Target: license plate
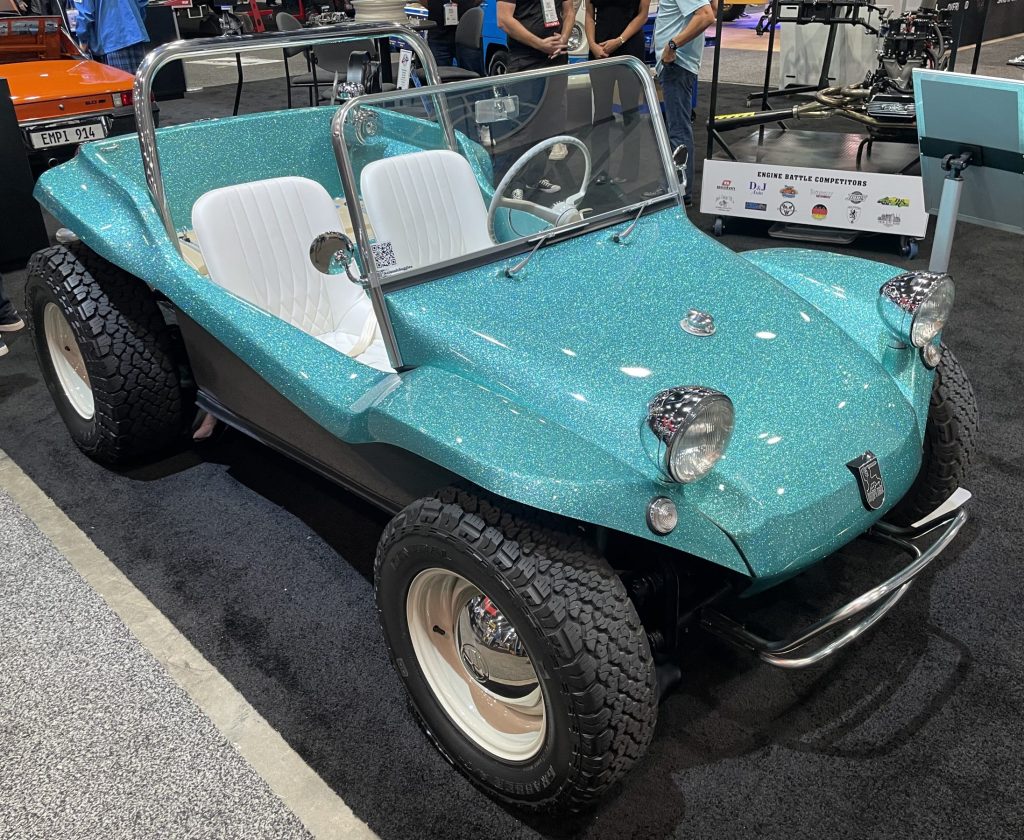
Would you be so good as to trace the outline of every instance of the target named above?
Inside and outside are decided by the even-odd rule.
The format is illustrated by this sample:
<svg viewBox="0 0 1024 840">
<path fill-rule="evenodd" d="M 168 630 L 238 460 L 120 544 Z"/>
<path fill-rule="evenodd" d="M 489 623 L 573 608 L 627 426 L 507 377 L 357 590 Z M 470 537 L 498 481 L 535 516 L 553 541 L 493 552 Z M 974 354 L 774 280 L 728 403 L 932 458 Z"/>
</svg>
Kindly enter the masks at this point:
<svg viewBox="0 0 1024 840">
<path fill-rule="evenodd" d="M 36 149 L 75 144 L 105 138 L 107 134 L 106 125 L 101 121 L 66 127 L 62 127 L 31 131 L 29 136 L 32 147 Z"/>
</svg>

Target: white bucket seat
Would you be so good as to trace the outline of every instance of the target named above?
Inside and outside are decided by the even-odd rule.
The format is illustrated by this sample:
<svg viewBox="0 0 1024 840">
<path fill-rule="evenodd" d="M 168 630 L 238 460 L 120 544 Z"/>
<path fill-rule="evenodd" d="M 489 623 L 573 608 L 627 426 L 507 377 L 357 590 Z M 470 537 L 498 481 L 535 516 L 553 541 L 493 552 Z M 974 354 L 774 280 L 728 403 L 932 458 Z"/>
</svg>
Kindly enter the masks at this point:
<svg viewBox="0 0 1024 840">
<path fill-rule="evenodd" d="M 366 164 L 360 176 L 360 187 L 364 205 L 377 242 L 391 242 L 398 267 L 420 267 L 438 263 L 493 246 L 487 230 L 487 212 L 481 191 L 469 163 L 460 155 L 449 150 L 432 150 L 385 158 Z"/>
<path fill-rule="evenodd" d="M 340 220 L 332 198 L 318 182 L 300 177 L 282 177 L 220 188 L 203 194 L 192 209 L 192 225 L 211 279 L 225 289 L 265 311 L 284 320 L 356 360 L 382 371 L 392 371 L 370 300 L 362 288 L 348 280 L 345 275 L 330 276 L 319 273 L 309 260 L 309 248 L 316 235 L 339 229 Z"/>
</svg>

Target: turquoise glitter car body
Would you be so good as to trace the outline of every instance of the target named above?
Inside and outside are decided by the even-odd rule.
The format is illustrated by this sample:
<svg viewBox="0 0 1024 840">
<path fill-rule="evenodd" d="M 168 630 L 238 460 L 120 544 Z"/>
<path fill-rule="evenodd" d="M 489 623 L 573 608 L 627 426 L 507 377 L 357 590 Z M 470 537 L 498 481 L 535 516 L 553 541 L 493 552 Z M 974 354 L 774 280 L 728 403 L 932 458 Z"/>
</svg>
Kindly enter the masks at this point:
<svg viewBox="0 0 1024 840">
<path fill-rule="evenodd" d="M 603 228 L 545 246 L 516 277 L 504 277 L 505 258 L 387 293 L 387 308 L 406 368 L 397 375 L 368 368 L 200 277 L 169 238 L 148 191 L 138 144 L 124 139 L 86 145 L 75 160 L 43 175 L 36 190 L 39 201 L 95 252 L 144 280 L 318 425 L 347 444 L 385 443 L 419 456 L 488 490 L 527 505 L 667 545 L 756 579 L 758 588 L 782 580 L 864 532 L 906 493 L 918 470 L 933 376 L 912 349 L 896 349 L 876 310 L 878 288 L 898 271 L 884 264 L 804 250 L 772 249 L 737 255 L 697 230 L 672 199 L 641 218 L 627 241 L 615 244 Z M 221 186 L 287 175 L 308 176 L 338 196 L 343 190 L 327 137 L 335 108 L 220 119 L 158 131 L 165 191 L 176 229 L 187 226 L 187 213 L 201 193 Z M 736 428 L 726 454 L 707 477 L 689 486 L 667 481 L 645 447 L 644 410 L 655 392 L 685 383 L 706 385 L 729 395 L 735 405 Z M 886 503 L 877 510 L 866 510 L 846 463 L 868 449 L 876 455 L 886 482 Z M 375 139 L 398 153 L 438 142 L 439 132 L 410 133 L 405 116 L 384 117 Z M 674 500 L 681 525 L 666 537 L 653 534 L 645 519 L 648 502 L 660 494 Z M 717 331 L 703 339 L 679 329 L 689 308 L 713 314 Z M 486 194 L 492 193 L 486 156 L 462 134 L 459 140 Z"/>
<path fill-rule="evenodd" d="M 141 106 L 139 139 L 94 142 L 39 180 L 36 197 L 67 229 L 30 260 L 25 293 L 40 370 L 75 443 L 98 462 L 121 467 L 205 435 L 221 420 L 391 512 L 374 554 L 374 593 L 384 641 L 429 739 L 475 783 L 504 801 L 539 809 L 579 809 L 593 803 L 641 757 L 654 733 L 659 698 L 680 680 L 691 629 L 704 629 L 782 668 L 806 668 L 849 644 L 884 617 L 966 522 L 960 483 L 975 438 L 976 412 L 968 380 L 939 337 L 954 302 L 951 278 L 808 250 L 772 249 L 736 254 L 692 226 L 683 207 L 685 150 L 671 151 L 648 69 L 629 57 L 384 93 L 365 93 L 369 54 L 350 59 L 343 104 L 156 129 Z M 897 547 L 910 563 L 834 610 L 773 642 L 746 625 L 766 599 L 748 597 L 782 582 L 862 536 Z M 137 76 L 134 101 L 147 105 L 154 75 L 174 58 L 398 37 L 417 55 L 426 80 L 437 82 L 437 69 L 423 42 L 403 26 L 357 24 L 330 29 L 164 45 L 146 57 Z M 770 600 L 789 628 L 784 586 Z"/>
</svg>

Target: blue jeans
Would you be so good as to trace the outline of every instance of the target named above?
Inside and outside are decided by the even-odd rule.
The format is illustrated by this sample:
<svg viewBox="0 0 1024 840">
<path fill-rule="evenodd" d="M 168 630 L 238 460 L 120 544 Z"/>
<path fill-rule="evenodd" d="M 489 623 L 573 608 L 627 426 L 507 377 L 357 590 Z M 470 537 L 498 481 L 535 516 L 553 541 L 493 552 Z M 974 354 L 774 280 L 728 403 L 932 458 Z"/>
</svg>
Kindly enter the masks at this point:
<svg viewBox="0 0 1024 840">
<path fill-rule="evenodd" d="M 427 36 L 427 44 L 436 62 L 439 67 L 453 65 L 455 60 L 455 52 L 456 46 L 454 40 L 454 30 L 451 35 L 445 33 L 435 37 Z"/>
<path fill-rule="evenodd" d="M 691 198 L 694 178 L 695 151 L 693 138 L 692 115 L 693 107 L 692 98 L 697 75 L 674 63 L 664 64 L 659 77 L 663 94 L 668 135 L 673 150 L 683 144 L 688 150 L 685 197 Z"/>
</svg>

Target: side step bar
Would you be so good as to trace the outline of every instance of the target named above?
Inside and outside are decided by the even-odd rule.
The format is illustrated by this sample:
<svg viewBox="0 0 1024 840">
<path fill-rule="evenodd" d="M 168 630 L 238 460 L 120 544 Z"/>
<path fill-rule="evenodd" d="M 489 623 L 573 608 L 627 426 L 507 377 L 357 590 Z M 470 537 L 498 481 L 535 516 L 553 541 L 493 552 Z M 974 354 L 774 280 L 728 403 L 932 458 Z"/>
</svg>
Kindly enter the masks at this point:
<svg viewBox="0 0 1024 840">
<path fill-rule="evenodd" d="M 917 523 L 919 527 L 901 528 L 880 521 L 867 532 L 867 536 L 897 546 L 911 556 L 912 562 L 890 578 L 859 596 L 842 607 L 822 617 L 791 637 L 775 641 L 765 639 L 712 607 L 705 607 L 701 614 L 701 625 L 711 633 L 754 653 L 765 662 L 781 668 L 798 669 L 814 665 L 851 643 L 878 622 L 908 591 L 916 576 L 943 552 L 967 521 L 967 512 L 962 509 L 947 512 L 938 518 L 931 516 Z M 944 529 L 932 545 L 923 551 L 911 541 L 940 528 Z M 821 642 L 821 637 L 858 618 L 857 622 L 830 641 Z"/>
</svg>

